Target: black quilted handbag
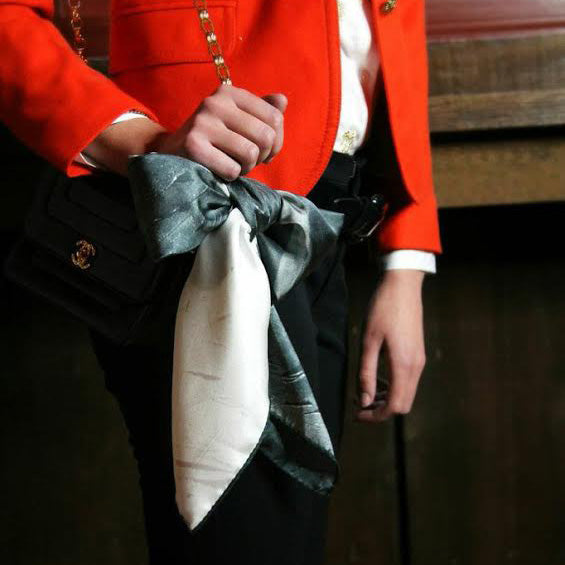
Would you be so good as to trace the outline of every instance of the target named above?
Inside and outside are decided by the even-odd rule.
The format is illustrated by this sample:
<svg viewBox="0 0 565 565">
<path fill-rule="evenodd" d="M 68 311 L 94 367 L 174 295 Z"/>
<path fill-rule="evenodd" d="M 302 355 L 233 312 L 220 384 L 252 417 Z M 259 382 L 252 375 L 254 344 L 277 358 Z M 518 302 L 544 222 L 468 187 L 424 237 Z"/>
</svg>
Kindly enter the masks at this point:
<svg viewBox="0 0 565 565">
<path fill-rule="evenodd" d="M 193 255 L 172 257 L 156 263 L 149 257 L 143 237 L 138 227 L 132 195 L 127 178 L 111 173 L 100 173 L 71 179 L 54 168 L 48 167 L 39 185 L 24 228 L 24 234 L 11 251 L 3 268 L 8 278 L 67 310 L 97 331 L 119 343 L 150 342 L 165 320 L 174 320 L 174 312 L 169 311 L 174 302 L 170 296 L 180 294 L 193 260 Z"/>
</svg>

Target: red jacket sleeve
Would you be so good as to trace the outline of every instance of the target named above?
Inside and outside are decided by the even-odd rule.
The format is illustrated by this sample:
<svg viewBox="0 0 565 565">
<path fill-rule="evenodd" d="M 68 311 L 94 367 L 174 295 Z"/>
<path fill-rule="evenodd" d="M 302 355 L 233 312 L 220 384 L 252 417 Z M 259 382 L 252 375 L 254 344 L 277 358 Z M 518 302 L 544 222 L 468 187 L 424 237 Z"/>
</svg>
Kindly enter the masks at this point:
<svg viewBox="0 0 565 565">
<path fill-rule="evenodd" d="M 53 0 L 0 0 L 0 116 L 0 120 L 26 145 L 70 176 L 77 176 L 88 173 L 87 169 L 73 162 L 73 158 L 83 149 L 120 114 L 131 109 L 139 110 L 157 122 L 155 114 L 147 107 L 120 89 L 108 78 L 86 65 L 68 44 L 52 22 Z"/>
<path fill-rule="evenodd" d="M 384 220 L 375 232 L 372 240 L 375 253 L 382 253 L 402 249 L 412 249 L 433 252 L 438 254 L 443 253 L 439 228 L 438 211 L 431 170 L 422 170 L 424 188 L 415 200 L 407 190 L 400 168 L 393 140 L 386 96 L 381 82 L 376 103 L 373 113 L 370 135 L 367 144 L 370 157 L 368 167 L 374 177 L 369 176 L 369 190 L 383 193 L 388 204 Z"/>
<path fill-rule="evenodd" d="M 438 254 L 442 253 L 442 248 L 439 229 L 438 212 L 435 195 L 431 190 L 428 195 L 417 202 L 413 201 L 396 201 L 392 198 L 394 204 L 389 207 L 382 223 L 376 233 L 376 244 L 379 252 L 386 252 L 398 249 L 415 249 L 433 252 Z"/>
</svg>

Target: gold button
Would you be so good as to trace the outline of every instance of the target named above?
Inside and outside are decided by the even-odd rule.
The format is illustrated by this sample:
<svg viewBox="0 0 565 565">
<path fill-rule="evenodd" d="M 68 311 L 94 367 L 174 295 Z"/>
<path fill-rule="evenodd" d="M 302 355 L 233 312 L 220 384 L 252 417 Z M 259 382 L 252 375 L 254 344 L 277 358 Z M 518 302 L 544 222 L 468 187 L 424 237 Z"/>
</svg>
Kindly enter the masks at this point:
<svg viewBox="0 0 565 565">
<path fill-rule="evenodd" d="M 347 130 L 341 135 L 340 142 L 341 147 L 340 148 L 342 153 L 347 153 L 351 150 L 353 143 L 357 137 L 357 132 L 353 130 Z"/>
<path fill-rule="evenodd" d="M 392 12 L 395 8 L 397 4 L 397 0 L 388 0 L 382 4 L 381 7 L 381 11 L 385 14 Z"/>
</svg>

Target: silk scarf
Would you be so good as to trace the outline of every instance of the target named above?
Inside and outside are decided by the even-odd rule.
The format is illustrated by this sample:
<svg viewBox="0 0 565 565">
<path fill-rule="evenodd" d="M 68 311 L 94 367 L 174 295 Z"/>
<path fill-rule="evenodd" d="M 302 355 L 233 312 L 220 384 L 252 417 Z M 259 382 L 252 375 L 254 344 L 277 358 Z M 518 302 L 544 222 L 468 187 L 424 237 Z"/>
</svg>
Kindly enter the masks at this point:
<svg viewBox="0 0 565 565">
<path fill-rule="evenodd" d="M 286 191 L 275 190 L 245 176 L 227 184 L 201 164 L 181 157 L 154 153 L 130 157 L 128 172 L 138 218 L 151 257 L 157 261 L 174 254 L 197 253 L 181 294 L 175 322 L 172 406 L 172 440 L 177 507 L 189 529 L 196 530 L 220 501 L 259 448 L 281 470 L 319 494 L 328 494 L 334 486 L 339 470 L 330 438 L 307 377 L 277 311 L 277 303 L 335 247 L 343 222 L 343 214 L 317 208 L 310 200 Z"/>
</svg>

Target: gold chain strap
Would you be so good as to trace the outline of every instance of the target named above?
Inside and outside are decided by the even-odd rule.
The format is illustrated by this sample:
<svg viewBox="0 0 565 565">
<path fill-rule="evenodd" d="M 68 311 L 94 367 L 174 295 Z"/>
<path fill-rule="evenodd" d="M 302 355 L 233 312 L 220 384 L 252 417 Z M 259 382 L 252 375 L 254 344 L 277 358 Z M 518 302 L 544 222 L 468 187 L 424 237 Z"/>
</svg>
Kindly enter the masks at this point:
<svg viewBox="0 0 565 565">
<path fill-rule="evenodd" d="M 88 62 L 84 53 L 86 42 L 82 34 L 82 21 L 80 13 L 80 0 L 68 0 L 68 4 L 70 12 L 70 22 L 73 34 L 73 42 L 75 51 L 84 62 Z"/>
<path fill-rule="evenodd" d="M 194 7 L 197 10 L 201 28 L 204 33 L 207 43 L 209 52 L 215 65 L 218 78 L 222 84 L 232 85 L 229 69 L 224 60 L 221 48 L 218 42 L 213 23 L 209 15 L 207 8 L 207 4 L 206 0 L 193 0 Z"/>
<path fill-rule="evenodd" d="M 220 44 L 218 42 L 213 23 L 209 15 L 206 0 L 193 0 L 194 7 L 197 11 L 201 28 L 204 33 L 210 55 L 215 66 L 218 78 L 222 84 L 232 85 L 229 69 L 225 62 Z M 70 22 L 73 34 L 73 42 L 75 50 L 82 60 L 88 62 L 84 53 L 86 46 L 86 41 L 82 33 L 82 27 L 83 23 L 80 14 L 80 0 L 68 0 L 68 4 L 70 12 Z"/>
</svg>

